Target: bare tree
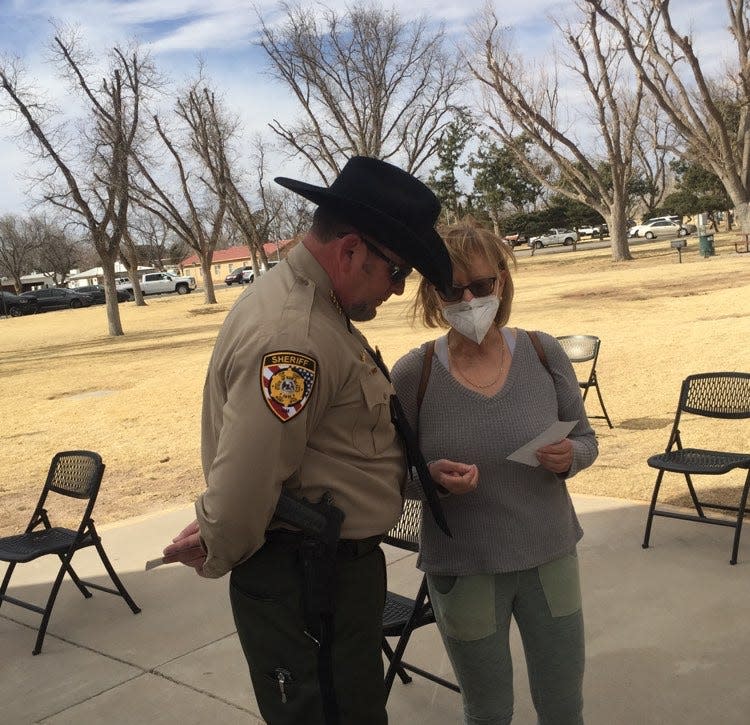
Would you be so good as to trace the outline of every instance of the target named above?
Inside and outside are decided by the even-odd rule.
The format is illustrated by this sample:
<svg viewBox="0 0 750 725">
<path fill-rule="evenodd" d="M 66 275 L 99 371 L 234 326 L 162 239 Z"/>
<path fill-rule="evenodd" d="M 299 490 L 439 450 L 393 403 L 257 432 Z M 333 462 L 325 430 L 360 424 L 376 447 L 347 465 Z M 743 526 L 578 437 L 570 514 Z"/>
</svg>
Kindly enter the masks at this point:
<svg viewBox="0 0 750 725">
<path fill-rule="evenodd" d="M 11 278 L 17 293 L 22 291 L 21 277 L 32 270 L 38 241 L 28 220 L 17 216 L 8 214 L 0 218 L 0 276 L 7 276 Z"/>
<path fill-rule="evenodd" d="M 143 96 L 156 80 L 155 71 L 148 56 L 135 49 L 126 50 L 116 46 L 108 53 L 104 70 L 94 64 L 93 57 L 81 46 L 80 39 L 72 32 L 59 32 L 51 44 L 52 58 L 61 74 L 84 102 L 86 116 L 82 119 L 68 120 L 57 110 L 44 104 L 25 85 L 19 59 L 0 61 L 0 86 L 7 100 L 5 107 L 16 113 L 25 127 L 37 156 L 51 170 L 44 175 L 43 198 L 79 221 L 90 237 L 102 264 L 107 298 L 106 304 L 109 335 L 123 335 L 116 297 L 114 267 L 126 226 L 130 194 L 129 158 L 137 139 Z"/>
<path fill-rule="evenodd" d="M 70 274 L 71 269 L 79 265 L 83 255 L 82 247 L 79 241 L 73 238 L 59 225 L 43 217 L 33 216 L 27 221 L 36 240 L 35 260 L 37 269 L 43 274 L 52 280 L 56 286 L 64 286 Z"/>
<path fill-rule="evenodd" d="M 229 172 L 229 183 L 228 210 L 232 220 L 250 251 L 253 267 L 257 274 L 268 268 L 268 261 L 264 246 L 270 239 L 273 229 L 278 226 L 278 218 L 282 211 L 284 196 L 278 191 L 269 186 L 266 181 L 265 146 L 263 139 L 256 135 L 253 144 L 254 151 L 251 155 L 254 166 L 252 178 L 255 183 L 254 198 L 258 201 L 254 205 L 242 191 L 234 173 Z"/>
<path fill-rule="evenodd" d="M 737 57 L 736 63 L 720 78 L 709 78 L 701 66 L 691 35 L 682 33 L 674 26 L 670 13 L 669 0 L 585 0 L 592 10 L 617 32 L 640 80 L 673 123 L 677 131 L 690 149 L 692 158 L 720 178 L 735 207 L 736 217 L 745 233 L 750 233 L 750 22 L 746 0 L 726 0 L 729 30 Z"/>
<path fill-rule="evenodd" d="M 576 125 L 567 119 L 562 108 L 558 63 L 552 76 L 538 68 L 529 73 L 505 37 L 496 14 L 489 9 L 473 34 L 483 52 L 478 58 L 469 58 L 470 69 L 483 87 L 484 109 L 491 120 L 491 128 L 508 148 L 516 152 L 517 161 L 530 175 L 550 190 L 585 204 L 598 212 L 609 222 L 613 260 L 631 259 L 626 228 L 628 189 L 633 169 L 633 150 L 642 91 L 639 82 L 631 93 L 621 68 L 623 54 L 612 33 L 603 32 L 593 12 L 585 13 L 580 25 L 559 25 L 571 52 L 572 61 L 568 67 L 578 78 L 588 100 L 587 108 L 591 115 L 587 127 L 592 129 L 601 148 L 594 150 L 594 140 L 583 140 L 575 135 Z M 516 140 L 521 133 L 531 142 L 526 154 Z M 547 173 L 551 162 L 558 173 L 552 176 Z"/>
<path fill-rule="evenodd" d="M 634 149 L 636 170 L 641 182 L 637 195 L 643 208 L 649 213 L 660 205 L 669 192 L 674 179 L 668 162 L 685 151 L 679 145 L 674 125 L 651 96 L 647 94 L 643 99 Z"/>
<path fill-rule="evenodd" d="M 456 106 L 455 99 L 463 79 L 458 62 L 444 49 L 444 31 L 431 29 L 426 18 L 408 22 L 401 19 L 396 10 L 385 10 L 374 5 L 352 5 L 342 14 L 319 4 L 314 7 L 281 3 L 286 21 L 280 26 L 270 26 L 260 14 L 261 36 L 259 43 L 268 56 L 271 74 L 290 89 L 301 106 L 303 118 L 292 127 L 275 120 L 269 125 L 292 154 L 304 156 L 326 184 L 336 175 L 347 158 L 356 155 L 399 160 L 408 171 L 415 173 L 431 158 L 442 131 L 452 119 Z"/>
<path fill-rule="evenodd" d="M 177 98 L 174 109 L 180 130 L 171 131 L 158 116 L 154 117 L 155 131 L 171 157 L 179 191 L 173 192 L 169 185 L 148 170 L 143 156 L 136 156 L 136 163 L 144 182 L 139 187 L 138 204 L 155 215 L 180 239 L 195 251 L 199 258 L 203 274 L 205 301 L 215 305 L 216 300 L 211 269 L 212 258 L 223 233 L 230 189 L 228 144 L 236 129 L 236 122 L 229 118 L 201 73 Z"/>
<path fill-rule="evenodd" d="M 162 271 L 166 271 L 166 263 L 171 261 L 171 245 L 175 236 L 162 219 L 155 215 L 136 208 L 135 213 L 131 213 L 129 223 L 130 237 L 138 262 L 143 263 Z M 137 242 L 131 237 L 137 237 Z"/>
<path fill-rule="evenodd" d="M 278 190 L 274 188 L 273 193 L 278 196 L 279 202 L 277 215 L 270 229 L 269 237 L 274 240 L 299 240 L 312 223 L 312 205 L 302 197 L 285 189 Z"/>
</svg>

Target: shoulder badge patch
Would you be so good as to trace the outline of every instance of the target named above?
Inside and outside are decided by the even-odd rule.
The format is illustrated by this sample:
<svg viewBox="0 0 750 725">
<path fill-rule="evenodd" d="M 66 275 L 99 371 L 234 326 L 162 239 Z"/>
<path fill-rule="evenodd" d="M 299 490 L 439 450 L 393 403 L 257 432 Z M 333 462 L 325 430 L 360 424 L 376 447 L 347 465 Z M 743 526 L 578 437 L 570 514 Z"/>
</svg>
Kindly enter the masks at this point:
<svg viewBox="0 0 750 725">
<path fill-rule="evenodd" d="M 290 420 L 304 408 L 310 398 L 316 378 L 317 368 L 317 361 L 313 358 L 300 353 L 289 351 L 276 351 L 264 355 L 261 370 L 260 384 L 266 403 L 272 412 L 283 422 Z"/>
</svg>

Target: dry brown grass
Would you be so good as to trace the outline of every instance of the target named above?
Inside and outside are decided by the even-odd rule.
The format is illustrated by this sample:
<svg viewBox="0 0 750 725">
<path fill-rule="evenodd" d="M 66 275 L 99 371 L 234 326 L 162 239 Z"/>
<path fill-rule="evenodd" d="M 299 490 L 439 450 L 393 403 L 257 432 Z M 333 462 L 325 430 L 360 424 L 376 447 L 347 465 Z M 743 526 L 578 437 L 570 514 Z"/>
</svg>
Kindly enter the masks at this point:
<svg viewBox="0 0 750 725">
<path fill-rule="evenodd" d="M 148 299 L 148 307 L 121 304 L 125 337 L 109 338 L 102 306 L 0 321 L 0 395 L 3 407 L 0 458 L 0 535 L 23 528 L 37 497 L 52 455 L 58 450 L 84 448 L 100 451 L 107 465 L 103 493 L 97 505 L 96 519 L 101 524 L 190 502 L 203 487 L 198 451 L 201 392 L 206 365 L 221 321 L 240 292 L 239 288 L 217 289 L 218 306 L 205 308 L 201 294 Z M 591 250 L 583 243 L 577 251 L 522 259 L 515 276 L 516 292 L 511 324 L 556 335 L 590 333 L 603 338 L 598 371 L 604 398 L 616 428 L 609 430 L 603 420 L 594 422 L 601 450 L 597 464 L 568 483 L 572 491 L 636 499 L 648 498 L 654 480 L 645 458 L 665 447 L 682 378 L 691 373 L 713 370 L 750 370 L 750 255 L 736 255 L 731 244 L 716 237 L 717 256 L 706 260 L 697 255 L 697 242 L 691 238 L 681 265 L 665 241 L 634 247 L 634 262 L 614 264 L 608 250 Z M 436 333 L 410 324 L 410 305 L 416 284 L 411 279 L 405 295 L 387 302 L 375 320 L 361 327 L 372 343 L 378 345 L 388 363 Z M 720 443 L 750 450 L 750 437 L 735 423 L 720 426 Z M 739 476 L 715 478 L 717 497 L 727 500 L 727 487 L 742 480 Z M 665 495 L 681 503 L 683 483 L 669 481 Z M 714 445 L 711 437 L 703 434 L 697 444 Z M 588 399 L 589 412 L 598 413 L 596 399 Z"/>
</svg>

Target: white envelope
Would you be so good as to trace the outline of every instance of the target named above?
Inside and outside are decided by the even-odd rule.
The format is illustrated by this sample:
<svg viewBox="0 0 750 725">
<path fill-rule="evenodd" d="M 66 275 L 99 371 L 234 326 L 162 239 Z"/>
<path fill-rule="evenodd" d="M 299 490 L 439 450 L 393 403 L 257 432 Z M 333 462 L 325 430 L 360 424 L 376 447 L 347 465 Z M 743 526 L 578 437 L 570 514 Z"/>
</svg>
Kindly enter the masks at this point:
<svg viewBox="0 0 750 725">
<path fill-rule="evenodd" d="M 542 433 L 507 456 L 507 460 L 521 463 L 533 467 L 539 466 L 539 462 L 535 454 L 538 449 L 546 445 L 558 442 L 565 438 L 570 431 L 574 428 L 578 421 L 558 421 L 552 424 Z"/>
</svg>

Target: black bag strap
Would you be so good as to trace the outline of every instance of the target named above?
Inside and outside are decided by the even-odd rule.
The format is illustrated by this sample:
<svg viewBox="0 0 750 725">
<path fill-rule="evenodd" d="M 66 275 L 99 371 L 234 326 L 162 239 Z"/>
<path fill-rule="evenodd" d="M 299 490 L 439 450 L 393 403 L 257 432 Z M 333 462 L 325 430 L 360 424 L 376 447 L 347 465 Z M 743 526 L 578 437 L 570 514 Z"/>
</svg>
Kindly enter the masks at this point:
<svg viewBox="0 0 750 725">
<path fill-rule="evenodd" d="M 417 397 L 416 401 L 417 405 L 417 416 L 418 416 L 431 371 L 432 364 L 435 345 L 435 340 L 430 340 L 427 344 L 424 356 L 420 380 L 417 392 Z"/>
</svg>

